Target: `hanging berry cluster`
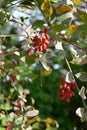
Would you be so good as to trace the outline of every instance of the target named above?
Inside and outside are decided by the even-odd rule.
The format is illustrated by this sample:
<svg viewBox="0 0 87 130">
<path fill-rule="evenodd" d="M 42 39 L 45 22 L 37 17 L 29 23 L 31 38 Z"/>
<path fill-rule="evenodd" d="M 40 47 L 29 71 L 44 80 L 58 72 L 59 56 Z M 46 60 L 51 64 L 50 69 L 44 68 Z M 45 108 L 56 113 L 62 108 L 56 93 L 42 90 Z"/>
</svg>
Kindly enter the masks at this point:
<svg viewBox="0 0 87 130">
<path fill-rule="evenodd" d="M 27 55 L 30 56 L 33 54 L 35 54 L 39 52 L 46 52 L 47 48 L 47 47 L 49 44 L 49 42 L 50 38 L 48 34 L 48 30 L 46 27 L 44 30 L 38 31 L 36 35 L 32 38 L 33 43 L 34 43 L 31 49 L 30 47 L 26 52 Z"/>
<path fill-rule="evenodd" d="M 67 101 L 65 102 L 70 102 L 70 97 L 74 96 L 74 92 L 71 90 L 75 90 L 76 89 L 75 82 L 73 81 L 70 83 L 66 82 L 64 77 L 63 79 L 62 77 L 62 86 L 61 84 L 58 88 L 59 94 L 59 98 L 61 99 L 65 99 Z"/>
<path fill-rule="evenodd" d="M 12 122 L 8 121 L 7 123 L 6 121 L 7 128 L 6 126 L 6 130 L 12 130 L 13 127 L 14 129 L 15 124 Z"/>
</svg>

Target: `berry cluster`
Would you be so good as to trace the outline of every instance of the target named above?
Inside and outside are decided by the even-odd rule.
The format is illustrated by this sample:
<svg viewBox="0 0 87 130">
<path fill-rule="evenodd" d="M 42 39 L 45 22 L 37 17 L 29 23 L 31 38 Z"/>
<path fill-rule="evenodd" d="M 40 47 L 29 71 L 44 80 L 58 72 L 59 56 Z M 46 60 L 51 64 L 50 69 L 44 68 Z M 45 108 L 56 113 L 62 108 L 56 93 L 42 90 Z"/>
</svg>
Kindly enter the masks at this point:
<svg viewBox="0 0 87 130">
<path fill-rule="evenodd" d="M 46 52 L 47 48 L 47 47 L 49 44 L 49 42 L 50 38 L 48 34 L 48 30 L 46 27 L 44 30 L 38 31 L 36 35 L 32 38 L 33 43 L 34 43 L 32 48 L 29 48 L 26 52 L 27 55 L 30 56 L 33 54 L 35 54 L 39 52 Z"/>
<path fill-rule="evenodd" d="M 9 121 L 5 123 L 7 124 L 6 130 L 12 130 L 13 127 L 14 129 L 15 124 L 12 122 Z"/>
<path fill-rule="evenodd" d="M 62 86 L 61 84 L 58 88 L 59 94 L 59 98 L 61 99 L 65 99 L 67 101 L 65 102 L 70 102 L 70 97 L 74 96 L 74 92 L 71 90 L 75 90 L 76 89 L 75 82 L 73 81 L 70 83 L 66 82 L 64 77 L 63 79 L 62 77 Z"/>
</svg>

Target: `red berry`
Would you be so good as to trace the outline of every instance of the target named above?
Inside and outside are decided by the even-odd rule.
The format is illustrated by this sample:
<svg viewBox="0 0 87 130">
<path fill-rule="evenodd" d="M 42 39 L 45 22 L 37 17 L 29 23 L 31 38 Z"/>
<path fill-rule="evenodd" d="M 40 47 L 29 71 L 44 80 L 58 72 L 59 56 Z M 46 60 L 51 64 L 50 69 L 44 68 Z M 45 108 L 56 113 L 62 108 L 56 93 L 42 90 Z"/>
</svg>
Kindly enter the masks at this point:
<svg viewBox="0 0 87 130">
<path fill-rule="evenodd" d="M 73 81 L 70 83 L 66 82 L 64 77 L 63 79 L 62 77 L 62 85 L 59 86 L 58 90 L 60 94 L 59 96 L 61 99 L 65 99 L 67 101 L 65 102 L 70 102 L 70 97 L 74 96 L 74 92 L 71 90 L 76 89 L 75 82 Z"/>
<path fill-rule="evenodd" d="M 34 47 L 38 46 L 38 43 L 36 41 L 33 46 Z"/>
<path fill-rule="evenodd" d="M 68 92 L 69 94 L 70 90 L 70 87 L 68 87 L 70 86 L 66 87 L 66 92 Z"/>
<path fill-rule="evenodd" d="M 39 47 L 39 51 L 42 52 L 43 50 L 43 48 L 41 44 Z"/>
<path fill-rule="evenodd" d="M 17 102 L 17 106 L 20 110 L 21 108 L 21 104 L 19 99 Z"/>
<path fill-rule="evenodd" d="M 32 52 L 31 48 L 27 50 L 26 53 L 28 56 L 31 56 L 31 52 Z"/>
<path fill-rule="evenodd" d="M 66 101 L 67 102 L 69 103 L 70 101 L 70 97 L 68 96 L 67 95 L 65 99 Z"/>
<path fill-rule="evenodd" d="M 41 38 L 37 38 L 37 42 L 40 43 L 41 42 Z"/>
<path fill-rule="evenodd" d="M 73 80 L 71 84 L 71 89 L 76 89 L 75 82 Z"/>
<path fill-rule="evenodd" d="M 46 27 L 44 30 L 44 33 L 47 33 L 48 31 L 48 29 Z"/>
<path fill-rule="evenodd" d="M 45 36 L 42 36 L 42 42 L 44 43 L 46 40 Z"/>
<path fill-rule="evenodd" d="M 34 53 L 37 53 L 38 49 L 36 46 L 34 49 Z"/>
<path fill-rule="evenodd" d="M 43 44 L 42 47 L 45 52 L 47 48 L 46 44 Z"/>
<path fill-rule="evenodd" d="M 45 44 L 48 45 L 49 45 L 49 41 L 47 40 L 45 40 Z"/>
<path fill-rule="evenodd" d="M 45 34 L 46 39 L 49 40 L 50 40 L 50 38 L 48 34 Z"/>
<path fill-rule="evenodd" d="M 11 128 L 12 127 L 8 126 L 7 125 L 6 130 L 11 130 Z"/>
<path fill-rule="evenodd" d="M 62 90 L 63 86 L 61 84 L 58 88 L 58 91 Z"/>
<path fill-rule="evenodd" d="M 33 39 L 33 42 L 38 42 L 38 37 L 36 35 Z"/>
<path fill-rule="evenodd" d="M 66 91 L 62 90 L 59 96 L 60 99 L 64 99 L 66 95 L 65 96 L 65 92 Z"/>
</svg>

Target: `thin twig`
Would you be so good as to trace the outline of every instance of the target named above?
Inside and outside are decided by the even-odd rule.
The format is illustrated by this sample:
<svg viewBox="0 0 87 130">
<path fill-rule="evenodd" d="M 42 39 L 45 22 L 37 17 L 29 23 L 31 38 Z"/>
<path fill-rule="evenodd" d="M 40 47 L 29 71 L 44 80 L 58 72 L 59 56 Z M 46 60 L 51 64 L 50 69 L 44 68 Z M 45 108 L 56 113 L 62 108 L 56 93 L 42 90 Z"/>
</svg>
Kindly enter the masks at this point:
<svg viewBox="0 0 87 130">
<path fill-rule="evenodd" d="M 4 35 L 0 35 L 0 37 L 4 38 L 9 37 L 18 37 L 22 36 L 25 37 L 25 35 L 20 34 L 22 35 L 16 34 L 2 34 Z"/>
</svg>

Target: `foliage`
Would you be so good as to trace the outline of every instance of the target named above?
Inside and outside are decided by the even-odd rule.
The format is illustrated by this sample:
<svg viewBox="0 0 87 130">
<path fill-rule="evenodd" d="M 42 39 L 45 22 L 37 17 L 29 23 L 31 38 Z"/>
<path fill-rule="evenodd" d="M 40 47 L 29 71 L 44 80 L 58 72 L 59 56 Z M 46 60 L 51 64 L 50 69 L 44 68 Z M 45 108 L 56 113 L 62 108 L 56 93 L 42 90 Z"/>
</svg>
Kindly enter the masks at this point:
<svg viewBox="0 0 87 130">
<path fill-rule="evenodd" d="M 86 100 L 87 92 L 86 88 L 87 84 L 87 74 L 86 70 L 87 66 L 87 46 L 86 48 L 87 40 L 87 31 L 86 27 L 87 23 L 87 12 L 86 8 L 87 4 L 86 0 L 37 0 L 27 1 L 29 0 L 1 0 L 0 5 L 0 76 L 1 74 L 0 81 L 0 129 L 3 130 L 26 130 L 55 130 L 59 129 L 63 130 L 67 129 L 71 130 L 76 129 L 78 130 L 83 129 L 87 129 L 87 109 Z M 68 103 L 60 100 L 61 99 L 65 99 Z M 62 83 L 60 82 L 62 78 Z M 82 120 L 80 121 L 78 117 Z M 57 98 L 60 97 L 60 99 Z"/>
</svg>

